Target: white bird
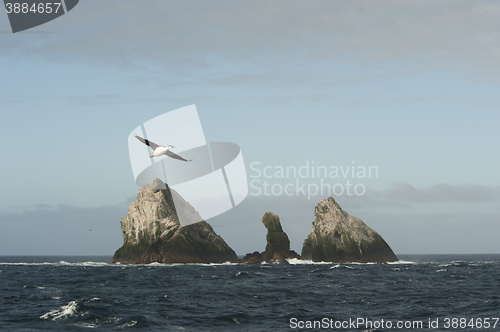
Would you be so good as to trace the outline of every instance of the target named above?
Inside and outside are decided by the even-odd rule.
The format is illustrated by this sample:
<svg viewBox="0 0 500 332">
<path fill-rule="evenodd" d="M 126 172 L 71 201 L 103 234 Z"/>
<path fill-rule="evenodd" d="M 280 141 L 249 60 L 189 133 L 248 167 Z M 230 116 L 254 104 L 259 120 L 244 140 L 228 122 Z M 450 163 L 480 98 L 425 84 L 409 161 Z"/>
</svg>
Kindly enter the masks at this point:
<svg viewBox="0 0 500 332">
<path fill-rule="evenodd" d="M 193 160 L 187 160 L 169 150 L 176 147 L 172 145 L 165 146 L 159 145 L 149 140 L 142 138 L 138 136 L 135 136 L 138 140 L 145 144 L 145 145 L 150 146 L 153 151 L 153 152 L 150 156 L 150 158 L 157 157 L 162 155 L 166 155 L 172 158 L 180 160 L 187 162 Z"/>
</svg>

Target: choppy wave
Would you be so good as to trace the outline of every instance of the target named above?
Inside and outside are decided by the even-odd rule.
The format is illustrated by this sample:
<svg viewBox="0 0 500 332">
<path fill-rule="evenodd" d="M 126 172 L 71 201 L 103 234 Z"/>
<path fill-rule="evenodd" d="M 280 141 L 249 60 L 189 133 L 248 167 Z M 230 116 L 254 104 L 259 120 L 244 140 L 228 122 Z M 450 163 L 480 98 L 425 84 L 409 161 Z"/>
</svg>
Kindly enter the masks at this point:
<svg viewBox="0 0 500 332">
<path fill-rule="evenodd" d="M 93 262 L 89 261 L 87 262 L 73 263 L 64 261 L 60 261 L 58 262 L 0 262 L 0 266 L 56 266 L 60 266 L 91 267 L 98 267 L 109 266 L 110 264 L 103 262 Z"/>
<path fill-rule="evenodd" d="M 70 301 L 67 305 L 63 306 L 60 308 L 53 310 L 50 311 L 41 316 L 40 315 L 40 319 L 47 320 L 53 320 L 53 321 L 73 316 L 77 313 L 78 307 L 78 303 L 75 301 Z"/>
<path fill-rule="evenodd" d="M 298 264 L 307 265 L 329 265 L 336 264 L 338 263 L 328 262 L 317 262 L 309 260 L 295 259 L 296 258 L 292 259 L 288 259 L 289 264 L 300 265 Z M 346 264 L 353 265 L 372 265 L 381 264 L 379 263 L 369 262 L 365 263 L 357 262 L 347 262 L 341 264 L 346 265 Z M 398 264 L 418 264 L 417 262 L 401 260 L 397 260 L 399 261 L 391 262 L 386 263 L 391 265 Z"/>
<path fill-rule="evenodd" d="M 418 264 L 417 262 L 402 260 L 397 260 L 399 261 L 391 262 L 386 263 L 392 265 L 409 264 Z"/>
<path fill-rule="evenodd" d="M 311 260 L 305 260 L 293 258 L 294 259 L 287 259 L 288 263 L 294 265 L 299 265 L 297 264 L 306 265 L 330 265 L 334 263 L 330 262 L 315 262 Z"/>
<path fill-rule="evenodd" d="M 62 260 L 57 262 L 0 262 L 0 266 L 57 266 L 90 267 L 108 267 L 112 266 L 127 267 L 155 267 L 178 266 L 235 266 L 242 265 L 239 263 L 228 262 L 220 263 L 175 263 L 171 264 L 167 263 L 160 263 L 156 262 L 147 264 L 126 264 L 90 261 L 82 262 L 69 262 Z M 382 263 L 384 264 L 395 265 L 437 264 L 444 267 L 451 266 L 481 266 L 485 264 L 497 264 L 497 261 L 473 261 L 475 262 L 457 261 L 446 262 L 432 261 L 418 262 L 407 260 L 400 260 L 393 262 Z M 338 264 L 333 262 L 317 262 L 309 260 L 295 259 L 287 259 L 288 263 L 292 265 L 327 265 Z M 380 263 L 366 262 L 368 263 L 354 262 L 347 262 L 341 264 L 360 265 L 375 265 Z M 261 263 L 264 265 L 274 265 L 272 264 Z"/>
<path fill-rule="evenodd" d="M 498 287 L 500 271 L 500 255 L 488 257 L 402 257 L 401 261 L 388 264 L 363 264 L 318 262 L 290 260 L 290 264 L 263 264 L 253 265 L 235 264 L 119 265 L 85 259 L 50 259 L 38 258 L 36 262 L 23 262 L 16 258 L 2 264 L 0 295 L 0 331 L 84 331 L 91 328 L 108 331 L 122 331 L 129 328 L 140 331 L 241 331 L 290 331 L 289 320 L 293 317 L 303 320 L 316 320 L 324 317 L 341 320 L 359 317 L 378 319 L 410 319 L 423 320 L 448 317 L 497 317 L 500 300 L 493 290 Z"/>
</svg>

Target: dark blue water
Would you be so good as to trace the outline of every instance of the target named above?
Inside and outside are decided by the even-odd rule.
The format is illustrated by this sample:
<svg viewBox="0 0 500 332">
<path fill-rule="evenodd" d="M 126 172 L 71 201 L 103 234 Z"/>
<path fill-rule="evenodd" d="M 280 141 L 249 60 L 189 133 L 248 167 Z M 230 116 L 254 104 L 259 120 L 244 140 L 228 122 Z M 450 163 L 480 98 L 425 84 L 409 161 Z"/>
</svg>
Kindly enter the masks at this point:
<svg viewBox="0 0 500 332">
<path fill-rule="evenodd" d="M 310 330 L 375 331 L 399 330 L 430 331 L 500 331 L 500 322 L 493 326 L 500 315 L 500 255 L 456 255 L 450 256 L 431 255 L 427 256 L 401 256 L 402 261 L 395 264 L 307 264 L 247 266 L 243 265 L 161 265 L 157 264 L 137 266 L 109 265 L 110 257 L 0 257 L 0 331 L 121 331 L 129 329 L 139 331 L 286 331 Z M 437 328 L 429 328 L 429 319 L 437 324 Z M 393 328 L 386 328 L 389 321 Z"/>
</svg>

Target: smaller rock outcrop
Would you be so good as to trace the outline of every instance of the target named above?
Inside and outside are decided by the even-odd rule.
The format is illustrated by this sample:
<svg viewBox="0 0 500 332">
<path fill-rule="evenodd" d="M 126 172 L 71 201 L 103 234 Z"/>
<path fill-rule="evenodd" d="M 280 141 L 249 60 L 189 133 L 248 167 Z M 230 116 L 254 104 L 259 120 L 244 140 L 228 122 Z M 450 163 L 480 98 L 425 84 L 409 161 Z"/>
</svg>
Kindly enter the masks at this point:
<svg viewBox="0 0 500 332">
<path fill-rule="evenodd" d="M 319 202 L 315 209 L 315 218 L 312 231 L 304 242 L 302 252 L 302 259 L 306 260 L 332 262 L 340 263 L 345 262 L 360 262 L 364 263 L 371 262 L 383 263 L 388 262 L 397 261 L 398 259 L 389 246 L 379 234 L 365 224 L 361 219 L 351 216 L 340 207 L 332 196 L 329 198 Z"/>
<path fill-rule="evenodd" d="M 273 263 L 281 263 L 288 264 L 287 259 L 295 258 L 300 259 L 300 256 L 294 251 L 290 249 L 290 242 L 288 236 L 283 230 L 278 216 L 271 212 L 265 212 L 262 218 L 262 221 L 268 231 L 266 238 L 267 240 L 267 244 L 264 252 L 262 253 L 257 252 L 247 254 L 240 262 L 246 264 Z"/>
</svg>

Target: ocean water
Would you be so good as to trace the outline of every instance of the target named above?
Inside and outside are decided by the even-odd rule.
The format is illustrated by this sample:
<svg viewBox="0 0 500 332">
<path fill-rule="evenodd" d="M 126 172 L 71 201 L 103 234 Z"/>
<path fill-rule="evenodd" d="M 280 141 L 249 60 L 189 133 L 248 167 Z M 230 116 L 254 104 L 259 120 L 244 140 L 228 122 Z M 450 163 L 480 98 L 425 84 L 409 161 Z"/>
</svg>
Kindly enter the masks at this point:
<svg viewBox="0 0 500 332">
<path fill-rule="evenodd" d="M 0 331 L 7 331 L 249 331 L 321 331 L 325 330 L 368 331 L 410 330 L 417 331 L 500 331 L 500 255 L 400 255 L 400 262 L 389 264 L 324 264 L 296 261 L 289 265 L 262 265 L 250 266 L 234 264 L 194 265 L 167 265 L 155 264 L 135 266 L 107 264 L 111 257 L 0 257 Z"/>
</svg>

